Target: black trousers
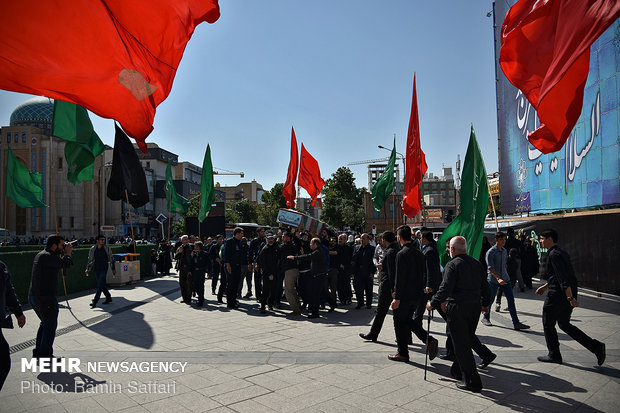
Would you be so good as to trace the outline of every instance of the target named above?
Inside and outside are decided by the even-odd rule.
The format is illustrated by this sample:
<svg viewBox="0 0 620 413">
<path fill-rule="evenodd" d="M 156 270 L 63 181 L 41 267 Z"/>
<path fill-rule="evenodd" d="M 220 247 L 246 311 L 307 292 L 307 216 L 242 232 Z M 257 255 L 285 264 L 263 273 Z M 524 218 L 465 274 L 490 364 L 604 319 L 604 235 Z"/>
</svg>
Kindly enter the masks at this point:
<svg viewBox="0 0 620 413">
<path fill-rule="evenodd" d="M 358 305 L 364 305 L 369 306 L 372 304 L 373 288 L 373 281 L 372 274 L 355 274 L 354 279 L 354 285 L 356 298 Z"/>
<path fill-rule="evenodd" d="M 493 354 L 487 346 L 482 344 L 476 334 L 474 337 L 472 344 L 472 350 L 483 360 L 488 360 Z M 446 351 L 448 355 L 454 355 L 453 343 L 451 338 L 449 328 L 447 328 Z M 447 314 L 440 308 L 435 309 L 441 317 L 447 322 Z"/>
<path fill-rule="evenodd" d="M 449 303 L 447 307 L 447 320 L 454 347 L 455 359 L 452 368 L 453 371 L 461 371 L 464 384 L 474 387 L 482 387 L 481 379 L 478 373 L 472 351 L 472 344 L 474 340 L 476 328 L 478 324 L 480 312 L 480 303 L 465 303 L 461 304 Z"/>
<path fill-rule="evenodd" d="M 337 290 L 338 294 L 338 298 L 341 303 L 345 303 L 352 298 L 351 279 L 350 273 L 343 271 L 339 271 L 338 276 L 338 285 Z"/>
<path fill-rule="evenodd" d="M 418 303 L 415 309 L 413 317 L 412 328 L 412 332 L 417 336 L 419 340 L 426 344 L 428 337 L 427 331 L 423 327 L 423 319 L 426 309 L 426 305 L 432 294 L 424 294 L 422 298 Z"/>
<path fill-rule="evenodd" d="M 268 275 L 262 275 L 262 295 L 260 296 L 261 308 L 265 308 L 266 305 L 273 306 L 276 295 L 277 285 L 277 280 L 275 274 L 272 280 L 270 280 Z"/>
<path fill-rule="evenodd" d="M 556 358 L 561 357 L 558 335 L 555 327 L 556 323 L 563 331 L 587 349 L 594 353 L 597 348 L 598 342 L 590 337 L 578 328 L 570 323 L 570 319 L 573 309 L 569 302 L 563 298 L 552 300 L 547 296 L 543 308 L 543 326 L 546 342 L 550 356 Z"/>
<path fill-rule="evenodd" d="M 212 292 L 215 296 L 216 292 L 217 284 L 218 282 L 221 270 L 220 269 L 220 264 L 216 262 L 214 262 L 212 267 L 211 276 L 212 278 L 211 285 Z"/>
<path fill-rule="evenodd" d="M 374 317 L 369 334 L 373 338 L 377 338 L 381 330 L 386 316 L 389 310 L 392 299 L 391 289 L 389 287 L 384 281 L 379 284 L 378 295 L 378 301 Z"/>
<path fill-rule="evenodd" d="M 226 291 L 227 287 L 227 272 L 225 266 L 221 266 L 220 269 L 219 278 L 220 284 L 217 292 L 217 296 L 218 302 L 222 302 L 223 301 L 223 297 Z"/>
<path fill-rule="evenodd" d="M 1 328 L 0 331 L 0 390 L 1 390 L 6 379 L 9 373 L 11 367 L 10 352 L 10 348 L 7 341 L 3 335 Z"/>
<path fill-rule="evenodd" d="M 231 264 L 231 273 L 227 275 L 226 286 L 227 308 L 235 308 L 237 301 L 237 291 L 238 291 L 241 274 L 241 266 L 237 265 Z"/>
<path fill-rule="evenodd" d="M 418 300 L 409 300 L 405 301 L 401 300 L 398 308 L 393 311 L 394 328 L 397 342 L 398 352 L 401 356 L 408 357 L 408 345 L 410 333 L 413 327 L 413 315 L 418 304 Z"/>
<path fill-rule="evenodd" d="M 198 304 L 201 305 L 204 303 L 204 295 L 205 275 L 205 271 L 194 271 L 191 276 L 192 286 L 193 291 L 196 292 L 197 296 Z"/>
<path fill-rule="evenodd" d="M 318 315 L 319 313 L 320 298 L 322 289 L 325 282 L 325 274 L 315 276 L 313 275 L 308 275 L 308 285 L 307 283 L 308 291 L 307 297 L 308 299 L 308 313 L 314 315 Z"/>
</svg>

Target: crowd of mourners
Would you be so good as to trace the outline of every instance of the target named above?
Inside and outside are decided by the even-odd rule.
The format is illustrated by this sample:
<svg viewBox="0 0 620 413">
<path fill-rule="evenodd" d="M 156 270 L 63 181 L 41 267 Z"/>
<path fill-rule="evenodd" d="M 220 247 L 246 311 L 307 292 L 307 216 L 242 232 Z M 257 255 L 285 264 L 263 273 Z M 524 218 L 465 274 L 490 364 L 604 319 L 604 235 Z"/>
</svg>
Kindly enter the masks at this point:
<svg viewBox="0 0 620 413">
<path fill-rule="evenodd" d="M 530 329 L 518 317 L 513 290 L 517 283 L 521 291 L 534 288 L 532 280 L 535 275 L 546 282 L 536 289 L 536 294 L 548 293 L 543 304 L 542 322 L 548 353 L 537 358 L 541 363 L 563 363 L 555 325 L 595 355 L 599 366 L 605 361 L 605 346 L 570 323 L 572 309 L 579 306 L 577 282 L 568 254 L 558 246 L 558 234 L 553 228 L 540 233 L 539 246 L 545 251 L 539 263 L 537 249 L 529 238 L 516 238 L 513 231 L 495 233 L 493 245 L 485 236 L 481 256 L 473 258 L 467 254 L 467 240 L 461 236 L 452 237 L 443 245 L 437 245 L 432 232 L 424 228 L 414 231 L 405 225 L 376 236 L 364 233 L 357 237 L 346 233 L 336 234 L 323 228 L 319 234 L 300 231 L 279 230 L 275 233 L 260 229 L 252 240 L 245 239 L 243 228 L 235 228 L 230 238 L 219 235 L 202 240 L 184 234 L 175 244 L 163 240 L 151 253 L 152 275 L 168 275 L 174 264 L 180 283 L 182 303 L 202 307 L 205 303 L 205 284 L 217 301 L 232 310 L 240 307 L 240 299 L 257 299 L 259 312 L 266 315 L 288 304 L 290 317 L 319 318 L 321 308 L 328 312 L 355 304 L 355 310 L 375 308 L 375 315 L 369 331 L 358 334 L 364 340 L 377 341 L 387 314 L 391 308 L 398 351 L 387 356 L 392 361 L 409 362 L 409 349 L 414 335 L 422 342 L 430 360 L 438 356 L 438 340 L 423 328 L 423 315 L 428 312 L 429 321 L 435 310 L 446 322 L 446 352 L 439 357 L 453 362 L 450 372 L 460 389 L 478 392 L 483 388 L 478 369 L 484 369 L 498 357 L 475 336 L 478 323 L 491 326 L 491 309 L 494 302 L 496 312 L 508 310 L 515 331 Z M 72 266 L 72 244 L 58 234 L 47 237 L 45 248 L 34 258 L 28 301 L 41 321 L 32 358 L 52 358 L 58 315 L 57 289 L 58 271 Z M 99 235 L 89 252 L 86 274 L 92 271 L 97 279 L 97 291 L 90 307 L 96 307 L 101 294 L 105 295 L 104 305 L 113 301 L 106 285 L 106 274 L 113 261 L 106 237 Z M 16 316 L 20 328 L 27 322 L 10 281 L 9 269 L 0 261 L 0 319 L 7 323 L 6 308 Z M 10 368 L 9 346 L 0 333 L 0 389 Z M 444 249 L 450 258 L 441 265 L 440 250 Z M 373 294 L 375 276 L 379 283 L 376 303 Z M 481 361 L 477 366 L 472 352 L 477 353 Z M 506 300 L 507 307 L 502 309 L 501 298 Z"/>
</svg>

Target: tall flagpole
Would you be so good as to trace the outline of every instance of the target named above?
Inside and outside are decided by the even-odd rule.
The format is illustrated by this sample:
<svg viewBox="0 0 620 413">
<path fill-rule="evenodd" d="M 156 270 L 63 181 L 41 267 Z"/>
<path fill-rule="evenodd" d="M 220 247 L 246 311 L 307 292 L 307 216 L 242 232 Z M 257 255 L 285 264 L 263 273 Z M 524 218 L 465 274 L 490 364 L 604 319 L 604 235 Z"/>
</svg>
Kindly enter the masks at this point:
<svg viewBox="0 0 620 413">
<path fill-rule="evenodd" d="M 50 168 L 51 190 L 51 194 L 53 209 L 54 218 L 56 233 L 56 235 L 59 235 L 58 227 L 58 223 L 56 209 L 55 195 L 54 174 L 54 169 L 53 162 L 50 162 Z M 64 291 L 68 307 L 70 307 L 68 300 L 68 296 L 65 277 L 66 275 L 66 269 L 62 268 L 61 272 L 62 274 L 62 278 Z M 50 154 L 52 157 L 52 149 L 53 137 L 50 136 Z"/>
<path fill-rule="evenodd" d="M 125 191 L 127 203 L 128 208 L 130 225 L 132 237 L 132 242 L 134 245 L 133 244 L 134 253 L 136 253 L 135 244 L 135 239 L 133 225 L 133 221 L 132 217 L 130 203 L 129 204 L 128 192 L 126 188 Z"/>
</svg>

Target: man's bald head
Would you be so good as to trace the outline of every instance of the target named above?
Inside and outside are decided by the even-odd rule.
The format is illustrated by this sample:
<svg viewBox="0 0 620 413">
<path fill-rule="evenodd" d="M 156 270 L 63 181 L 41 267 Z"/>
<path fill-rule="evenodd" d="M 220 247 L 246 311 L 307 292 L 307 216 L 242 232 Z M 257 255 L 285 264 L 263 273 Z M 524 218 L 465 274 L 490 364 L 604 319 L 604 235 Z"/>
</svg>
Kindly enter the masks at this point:
<svg viewBox="0 0 620 413">
<path fill-rule="evenodd" d="M 465 238 L 461 236 L 454 236 L 450 241 L 450 253 L 451 257 L 453 257 L 460 254 L 466 254 L 467 252 L 467 242 Z"/>
</svg>

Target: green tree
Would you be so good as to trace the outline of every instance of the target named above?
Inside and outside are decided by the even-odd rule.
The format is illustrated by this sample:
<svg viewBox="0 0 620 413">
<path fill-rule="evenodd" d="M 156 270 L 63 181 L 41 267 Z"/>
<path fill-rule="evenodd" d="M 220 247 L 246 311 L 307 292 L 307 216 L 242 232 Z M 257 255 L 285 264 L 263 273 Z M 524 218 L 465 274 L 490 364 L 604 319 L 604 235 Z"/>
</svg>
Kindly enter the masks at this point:
<svg viewBox="0 0 620 413">
<path fill-rule="evenodd" d="M 267 191 L 262 194 L 261 200 L 264 204 L 258 206 L 258 223 L 262 225 L 275 226 L 277 225 L 276 219 L 280 208 L 286 208 L 286 200 L 282 194 L 284 183 L 278 183 L 269 191 Z"/>
<path fill-rule="evenodd" d="M 228 223 L 249 222 L 257 222 L 258 218 L 258 210 L 257 205 L 246 199 L 242 199 L 244 200 L 230 202 L 232 203 L 227 207 L 226 216 Z M 229 216 L 231 219 L 229 222 Z"/>
<path fill-rule="evenodd" d="M 355 230 L 361 231 L 364 224 L 364 212 L 363 199 L 366 188 L 357 188 L 355 184 L 355 179 L 351 170 L 346 167 L 340 167 L 327 181 L 322 191 L 323 195 L 323 206 L 321 218 L 332 227 L 341 228 L 348 226 Z"/>
</svg>

